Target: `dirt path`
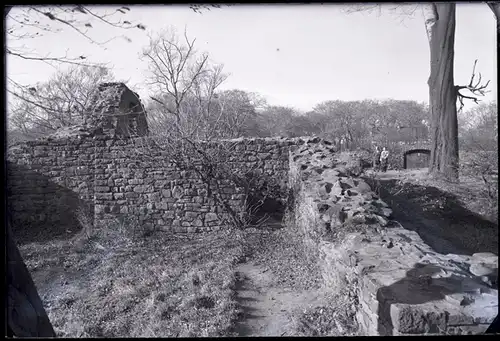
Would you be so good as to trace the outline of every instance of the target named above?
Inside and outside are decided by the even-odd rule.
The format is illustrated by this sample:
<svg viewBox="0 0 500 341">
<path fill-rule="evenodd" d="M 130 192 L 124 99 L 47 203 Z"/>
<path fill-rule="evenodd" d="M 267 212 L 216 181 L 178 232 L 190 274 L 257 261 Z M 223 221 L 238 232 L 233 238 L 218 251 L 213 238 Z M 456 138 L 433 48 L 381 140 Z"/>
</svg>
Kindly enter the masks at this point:
<svg viewBox="0 0 500 341">
<path fill-rule="evenodd" d="M 294 312 L 319 305 L 323 295 L 321 291 L 317 289 L 307 290 L 294 290 L 278 285 L 270 268 L 250 262 L 240 265 L 237 269 L 237 275 L 238 281 L 236 286 L 237 296 L 237 300 L 243 310 L 243 316 L 236 326 L 235 331 L 239 336 L 282 336 L 289 335 L 293 332 L 294 322 L 293 318 Z"/>
</svg>

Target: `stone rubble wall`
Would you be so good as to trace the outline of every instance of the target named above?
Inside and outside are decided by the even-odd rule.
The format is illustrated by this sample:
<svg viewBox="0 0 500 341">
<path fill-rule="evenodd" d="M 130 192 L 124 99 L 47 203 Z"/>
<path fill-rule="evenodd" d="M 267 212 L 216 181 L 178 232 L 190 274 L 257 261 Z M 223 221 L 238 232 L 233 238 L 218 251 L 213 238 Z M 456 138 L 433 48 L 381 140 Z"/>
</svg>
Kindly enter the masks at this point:
<svg viewBox="0 0 500 341">
<path fill-rule="evenodd" d="M 14 224 L 20 226 L 49 226 L 69 220 L 73 222 L 77 220 L 77 209 L 81 209 L 83 214 L 93 215 L 94 179 L 95 154 L 93 142 L 84 135 L 74 135 L 63 140 L 45 140 L 33 141 L 17 144 L 8 150 L 6 184 L 7 182 L 7 202 L 10 214 Z"/>
<path fill-rule="evenodd" d="M 498 256 L 488 253 L 482 253 L 471 256 L 437 253 L 424 243 L 417 233 L 406 229 L 390 219 L 392 211 L 371 189 L 361 177 L 361 162 L 348 153 L 332 154 L 332 148 L 327 141 L 316 139 L 313 143 L 297 148 L 290 152 L 290 184 L 294 192 L 295 228 L 300 231 L 309 254 L 317 259 L 321 267 L 325 285 L 336 293 L 341 288 L 349 288 L 349 297 L 361 334 L 368 335 L 468 334 L 483 333 L 498 313 Z"/>
<path fill-rule="evenodd" d="M 129 221 L 133 219 L 139 224 L 148 228 L 166 230 L 177 232 L 193 232 L 217 230 L 224 227 L 224 210 L 216 204 L 213 198 L 208 196 L 207 187 L 193 171 L 179 170 L 167 160 L 163 152 L 149 150 L 148 157 L 140 157 L 130 151 L 138 146 L 131 141 L 103 139 L 96 142 L 96 151 L 99 159 L 96 164 L 95 201 L 96 221 L 104 223 L 114 219 L 118 216 L 123 217 Z M 294 140 L 266 139 L 233 139 L 235 155 L 226 161 L 238 170 L 255 168 L 260 170 L 261 176 L 285 178 L 288 171 L 288 148 Z M 219 183 L 222 194 L 236 212 L 240 212 L 243 208 L 244 195 L 242 189 L 235 187 L 228 179 Z M 132 159 L 129 155 L 135 155 Z"/>
<path fill-rule="evenodd" d="M 226 227 L 227 215 L 207 192 L 207 187 L 194 172 L 179 170 L 167 159 L 164 152 L 147 147 L 146 139 L 118 139 L 99 133 L 90 133 L 83 129 L 76 129 L 65 136 L 60 134 L 52 138 L 18 144 L 8 151 L 8 164 L 9 200 L 19 221 L 37 220 L 48 205 L 47 196 L 39 193 L 48 190 L 50 183 L 75 194 L 89 206 L 95 227 L 104 227 L 112 223 L 122 224 L 129 228 L 153 229 L 177 232 L 197 232 L 217 230 Z M 238 170 L 253 169 L 264 179 L 281 179 L 281 185 L 286 193 L 288 169 L 288 151 L 301 139 L 281 139 L 264 138 L 229 140 L 221 143 L 231 143 L 234 147 L 234 154 L 226 161 Z M 244 194 L 228 180 L 219 183 L 224 196 L 236 213 L 243 210 Z M 26 170 L 44 180 L 44 184 L 26 181 Z"/>
</svg>

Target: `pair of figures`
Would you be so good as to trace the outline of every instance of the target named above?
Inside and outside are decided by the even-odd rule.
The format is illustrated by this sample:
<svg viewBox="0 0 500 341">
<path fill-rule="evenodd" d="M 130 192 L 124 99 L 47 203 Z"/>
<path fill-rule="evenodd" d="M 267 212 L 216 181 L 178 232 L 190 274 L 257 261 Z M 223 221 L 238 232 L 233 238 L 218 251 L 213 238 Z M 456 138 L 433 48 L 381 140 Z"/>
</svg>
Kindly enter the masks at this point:
<svg viewBox="0 0 500 341">
<path fill-rule="evenodd" d="M 381 152 L 378 146 L 376 146 L 375 149 L 373 167 L 375 171 L 381 170 L 384 172 L 388 171 L 387 170 L 388 164 L 389 151 L 384 146 Z"/>
</svg>

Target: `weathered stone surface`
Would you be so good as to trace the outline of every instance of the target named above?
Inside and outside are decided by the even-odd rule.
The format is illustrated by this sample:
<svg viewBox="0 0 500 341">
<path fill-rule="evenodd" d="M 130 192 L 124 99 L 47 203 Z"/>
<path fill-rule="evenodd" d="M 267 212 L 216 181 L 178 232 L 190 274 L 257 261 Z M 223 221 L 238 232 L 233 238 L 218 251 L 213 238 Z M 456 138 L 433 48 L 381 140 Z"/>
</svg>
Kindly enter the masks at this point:
<svg viewBox="0 0 500 341">
<path fill-rule="evenodd" d="M 494 264 L 482 263 L 475 263 L 470 265 L 469 270 L 471 273 L 477 276 L 487 276 L 495 274 L 498 270 L 498 266 Z"/>
<path fill-rule="evenodd" d="M 418 233 L 399 227 L 384 228 L 392 215 L 392 210 L 359 179 L 354 176 L 358 171 L 350 169 L 348 157 L 315 157 L 319 152 L 310 153 L 303 147 L 290 152 L 290 184 L 298 189 L 295 202 L 295 220 L 304 237 L 304 244 L 320 264 L 325 285 L 333 291 L 348 287 L 358 299 L 356 317 L 364 335 L 406 335 L 460 333 L 464 334 L 484 332 L 498 312 L 498 291 L 494 285 L 498 271 L 498 259 L 496 255 L 483 253 L 471 256 L 450 254 L 446 255 L 438 254 L 422 241 Z M 356 222 L 363 226 L 372 226 L 361 232 L 348 232 L 342 240 L 332 240 L 329 233 L 324 233 L 321 227 L 328 223 L 330 231 L 342 230 Z M 346 214 L 346 219 L 334 219 L 339 212 Z"/>
<path fill-rule="evenodd" d="M 332 288 L 347 287 L 360 301 L 356 303 L 358 320 L 366 334 L 412 335 L 419 333 L 467 332 L 485 330 L 498 311 L 497 289 L 492 286 L 498 271 L 498 258 L 493 254 L 457 255 L 439 255 L 425 245 L 416 232 L 405 230 L 401 227 L 384 228 L 391 216 L 391 209 L 358 177 L 363 165 L 345 154 L 336 154 L 324 140 L 314 138 L 302 140 L 302 147 L 295 148 L 301 139 L 278 140 L 274 139 L 239 139 L 236 146 L 242 151 L 230 160 L 239 168 L 258 166 L 260 177 L 272 176 L 285 179 L 283 185 L 298 188 L 295 211 L 295 219 L 304 236 L 304 242 L 312 257 L 318 257 L 326 284 Z M 48 197 L 59 205 L 74 202 L 65 198 L 75 196 L 76 205 L 83 203 L 93 206 L 95 223 L 111 221 L 119 214 L 125 218 L 135 218 L 144 226 L 174 232 L 197 232 L 221 229 L 225 210 L 218 207 L 194 174 L 178 170 L 163 159 L 160 152 L 156 161 L 142 160 L 126 156 L 135 148 L 131 142 L 111 139 L 105 136 L 94 138 L 83 136 L 78 141 L 70 139 L 31 142 L 17 146 L 10 151 L 8 157 L 9 195 L 13 213 L 24 215 L 23 219 L 42 220 L 52 223 L 50 217 L 58 215 L 44 212 L 44 218 L 40 213 L 47 204 Z M 224 194 L 236 209 L 243 198 L 240 191 L 227 182 L 221 181 Z M 343 230 L 357 222 L 364 232 L 349 232 L 340 240 L 335 240 L 335 233 Z"/>
<path fill-rule="evenodd" d="M 196 216 L 178 215 L 178 219 L 188 219 L 199 227 L 221 226 L 221 222 L 210 215 L 205 220 L 206 213 L 220 211 L 212 197 L 208 196 L 207 188 L 198 178 L 195 172 L 179 170 L 163 156 L 161 151 L 152 151 L 151 158 L 143 158 L 134 151 L 144 143 L 136 144 L 135 139 L 115 139 L 110 132 L 77 129 L 66 134 L 52 136 L 50 140 L 31 141 L 19 144 L 10 149 L 8 156 L 11 172 L 9 178 L 13 195 L 22 195 L 18 203 L 12 203 L 12 209 L 20 218 L 28 220 L 40 216 L 34 212 L 45 209 L 48 199 L 56 201 L 57 195 L 45 195 L 47 191 L 45 183 L 49 182 L 73 192 L 89 206 L 109 207 L 110 213 L 104 216 L 104 208 L 96 210 L 98 215 L 94 217 L 96 224 L 104 226 L 109 222 L 114 221 L 113 214 L 117 214 L 134 217 L 139 212 L 148 211 L 151 216 L 140 218 L 151 224 L 157 229 L 162 229 L 156 216 L 163 216 L 163 212 L 179 212 L 183 210 L 197 212 Z M 236 170 L 244 170 L 249 166 L 261 178 L 269 177 L 283 179 L 281 186 L 284 195 L 281 199 L 286 200 L 287 175 L 289 166 L 288 157 L 289 150 L 297 143 L 297 139 L 256 138 L 223 141 L 219 143 L 236 143 L 236 150 L 243 150 L 230 159 Z M 244 197 L 241 191 L 230 182 L 221 181 L 224 195 L 228 197 L 229 203 L 236 211 L 241 210 Z M 43 179 L 43 183 L 27 182 L 30 178 Z M 34 199 L 29 206 L 20 202 L 28 203 L 27 196 Z M 40 191 L 44 196 L 36 199 L 36 191 Z M 173 204 L 183 204 L 175 208 Z M 172 213 L 168 213 L 167 217 L 172 217 Z"/>
<path fill-rule="evenodd" d="M 473 254 L 471 259 L 471 263 L 482 263 L 493 264 L 498 266 L 498 256 L 494 254 L 489 252 L 484 252 L 486 253 L 477 253 Z"/>
<path fill-rule="evenodd" d="M 218 219 L 218 217 L 216 213 L 207 213 L 205 216 L 205 220 L 206 222 L 210 222 L 217 221 Z"/>
</svg>

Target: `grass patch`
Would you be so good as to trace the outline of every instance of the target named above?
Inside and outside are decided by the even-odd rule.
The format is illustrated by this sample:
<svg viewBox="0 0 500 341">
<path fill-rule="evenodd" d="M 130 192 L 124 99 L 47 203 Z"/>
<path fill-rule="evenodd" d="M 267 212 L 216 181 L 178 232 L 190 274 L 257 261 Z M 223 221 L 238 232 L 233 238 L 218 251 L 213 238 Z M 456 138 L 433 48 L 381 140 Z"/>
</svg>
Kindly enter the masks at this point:
<svg viewBox="0 0 500 341">
<path fill-rule="evenodd" d="M 239 312 L 235 299 L 233 288 L 235 281 L 234 267 L 244 254 L 243 246 L 233 234 L 221 232 L 191 236 L 180 236 L 158 233 L 136 241 L 111 235 L 75 241 L 56 241 L 23 245 L 20 249 L 41 296 L 52 324 L 58 336 L 67 337 L 190 337 L 227 336 Z"/>
<path fill-rule="evenodd" d="M 309 290 L 318 288 L 321 284 L 322 279 L 319 267 L 316 259 L 307 256 L 304 252 L 302 241 L 297 239 L 296 235 L 288 229 L 279 229 L 265 234 L 263 233 L 247 234 L 246 239 L 251 247 L 251 257 L 255 264 L 266 266 L 273 274 L 276 279 L 275 285 L 288 288 L 295 290 Z"/>
</svg>

